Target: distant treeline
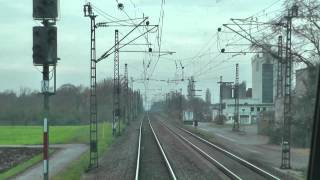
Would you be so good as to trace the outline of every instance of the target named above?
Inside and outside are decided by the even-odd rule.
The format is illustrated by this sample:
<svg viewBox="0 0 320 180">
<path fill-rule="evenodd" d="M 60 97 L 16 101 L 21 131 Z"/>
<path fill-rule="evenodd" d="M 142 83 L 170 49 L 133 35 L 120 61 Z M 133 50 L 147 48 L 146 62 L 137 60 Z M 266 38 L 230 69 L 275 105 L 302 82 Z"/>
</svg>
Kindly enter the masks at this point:
<svg viewBox="0 0 320 180">
<path fill-rule="evenodd" d="M 161 100 L 153 103 L 150 110 L 152 112 L 165 112 L 171 115 L 181 118 L 182 114 L 182 111 L 191 111 L 193 110 L 195 114 L 194 115 L 198 121 L 204 121 L 202 122 L 212 121 L 212 113 L 210 108 L 211 104 L 209 101 L 205 101 L 202 99 L 198 97 L 191 98 L 187 98 L 183 95 L 179 93 L 171 92 L 167 94 L 166 93 L 166 98 L 165 100 Z"/>
<path fill-rule="evenodd" d="M 13 125 L 29 125 L 42 124 L 43 120 L 43 96 L 40 92 L 32 90 L 28 88 L 20 88 L 19 92 L 16 92 L 8 90 L 0 93 L 0 124 Z M 69 124 L 85 124 L 89 123 L 90 89 L 87 87 L 81 86 L 75 86 L 71 84 L 65 84 L 57 89 L 56 94 L 50 97 L 50 114 L 49 118 L 50 124 L 62 125 Z M 109 79 L 97 83 L 98 121 L 112 121 L 113 84 L 113 80 Z M 133 95 L 140 98 L 140 102 L 143 102 L 141 96 L 129 89 L 129 94 Z M 123 95 L 121 95 L 121 104 L 123 105 L 127 103 Z M 142 103 L 138 108 L 141 112 L 143 108 Z M 139 101 L 137 97 L 135 101 Z"/>
</svg>

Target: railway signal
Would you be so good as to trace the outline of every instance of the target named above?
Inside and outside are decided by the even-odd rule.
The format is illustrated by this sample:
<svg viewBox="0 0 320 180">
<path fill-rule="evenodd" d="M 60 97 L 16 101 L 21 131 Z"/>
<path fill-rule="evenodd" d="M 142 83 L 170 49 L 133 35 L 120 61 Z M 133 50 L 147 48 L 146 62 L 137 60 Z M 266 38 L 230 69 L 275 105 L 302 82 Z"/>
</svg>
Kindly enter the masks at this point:
<svg viewBox="0 0 320 180">
<path fill-rule="evenodd" d="M 48 152 L 49 146 L 49 127 L 50 123 L 49 118 L 49 96 L 54 95 L 56 88 L 56 66 L 58 58 L 57 55 L 57 29 L 54 25 L 56 24 L 56 20 L 58 16 L 58 0 L 50 0 L 46 1 L 38 0 L 33 0 L 33 19 L 41 21 L 42 26 L 37 26 L 33 27 L 33 64 L 36 66 L 42 66 L 43 68 L 42 74 L 43 78 L 41 85 L 41 91 L 44 97 L 43 112 L 43 179 L 45 180 L 49 179 L 49 156 Z M 50 85 L 50 80 L 49 76 L 50 72 L 50 68 L 51 66 L 54 80 L 53 90 L 51 90 Z"/>
</svg>

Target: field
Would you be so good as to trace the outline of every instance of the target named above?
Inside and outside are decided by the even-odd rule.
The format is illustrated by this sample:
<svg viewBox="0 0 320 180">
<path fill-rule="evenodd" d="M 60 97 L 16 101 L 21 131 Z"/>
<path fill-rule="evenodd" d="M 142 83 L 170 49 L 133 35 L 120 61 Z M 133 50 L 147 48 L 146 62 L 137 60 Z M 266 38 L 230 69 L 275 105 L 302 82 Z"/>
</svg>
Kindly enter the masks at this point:
<svg viewBox="0 0 320 180">
<path fill-rule="evenodd" d="M 27 145 L 42 144 L 43 130 L 41 126 L 0 126 L 0 145 L 19 145 L 17 144 Z M 49 129 L 49 134 L 50 134 L 49 138 L 50 144 L 78 143 L 87 143 L 89 136 L 89 125 L 82 125 L 80 126 L 51 126 Z"/>
<path fill-rule="evenodd" d="M 42 144 L 42 136 L 43 130 L 41 126 L 0 126 L 0 145 L 31 145 Z M 50 136 L 49 138 L 50 144 L 56 144 L 79 143 L 89 143 L 89 125 L 81 125 L 77 126 L 51 126 L 49 129 Z M 80 176 L 87 167 L 88 163 L 88 151 L 84 155 L 74 162 L 71 162 L 70 167 L 66 169 L 66 171 L 60 173 L 55 179 L 64 179 L 61 177 L 68 177 L 68 179 L 74 179 Z M 110 123 L 99 124 L 98 134 L 99 141 L 98 148 L 100 153 L 104 152 L 112 141 L 114 139 L 111 134 L 111 127 Z M 0 178 L 5 177 L 9 177 L 18 173 L 42 160 L 42 155 L 38 155 L 12 168 L 6 172 L 0 174 Z"/>
</svg>

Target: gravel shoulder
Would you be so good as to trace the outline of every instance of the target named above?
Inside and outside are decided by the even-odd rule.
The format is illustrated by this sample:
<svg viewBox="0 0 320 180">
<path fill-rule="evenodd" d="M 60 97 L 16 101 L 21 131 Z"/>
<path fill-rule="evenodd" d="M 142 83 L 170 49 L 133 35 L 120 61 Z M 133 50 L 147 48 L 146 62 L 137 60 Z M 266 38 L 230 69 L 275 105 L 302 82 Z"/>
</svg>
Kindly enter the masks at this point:
<svg viewBox="0 0 320 180">
<path fill-rule="evenodd" d="M 221 152 L 215 149 L 200 141 L 194 137 L 187 133 L 177 128 L 173 128 L 173 129 L 187 139 L 200 148 L 223 165 L 234 173 L 236 174 L 243 179 L 249 179 L 262 180 L 266 179 L 266 178 L 260 175 L 251 169 L 245 166 L 232 158 L 231 158 L 224 153 Z"/>
<path fill-rule="evenodd" d="M 257 135 L 256 129 L 255 125 L 246 127 L 246 133 L 238 133 L 231 131 L 231 127 L 216 127 L 211 123 L 199 123 L 198 129 L 202 130 L 203 132 L 211 134 L 215 137 L 213 141 L 217 144 L 232 152 L 257 165 L 272 173 L 282 177 L 284 179 L 298 179 L 302 178 L 302 172 L 296 169 L 299 169 L 307 167 L 308 161 L 309 156 L 305 149 L 300 149 L 292 148 L 292 159 L 291 163 L 293 168 L 292 170 L 280 170 L 281 156 L 281 147 L 278 145 L 274 145 L 268 144 L 268 139 L 264 136 Z M 191 130 L 193 127 L 188 126 Z"/>
<path fill-rule="evenodd" d="M 82 179 L 86 179 L 93 180 L 97 179 L 112 180 L 116 179 L 121 180 L 134 179 L 135 175 L 136 161 L 138 140 L 139 130 L 140 121 L 133 121 L 126 128 L 120 137 L 117 138 L 114 143 L 112 143 L 109 149 L 103 154 L 101 154 L 101 158 L 99 160 L 99 166 L 98 168 L 87 173 L 83 175 Z"/>
</svg>

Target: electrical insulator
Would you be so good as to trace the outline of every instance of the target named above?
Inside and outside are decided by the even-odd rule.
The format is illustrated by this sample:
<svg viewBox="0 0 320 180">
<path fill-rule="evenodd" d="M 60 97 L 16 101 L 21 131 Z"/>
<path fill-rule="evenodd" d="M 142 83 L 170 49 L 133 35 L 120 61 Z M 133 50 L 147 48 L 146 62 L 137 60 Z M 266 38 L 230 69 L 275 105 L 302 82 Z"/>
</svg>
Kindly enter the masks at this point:
<svg viewBox="0 0 320 180">
<path fill-rule="evenodd" d="M 118 3 L 118 8 L 119 10 L 123 10 L 124 8 L 124 7 L 123 3 Z"/>
<path fill-rule="evenodd" d="M 84 10 L 84 16 L 87 17 L 92 15 L 93 13 L 92 12 L 92 8 L 90 4 L 91 3 L 86 3 L 88 4 L 84 5 L 83 12 Z"/>
</svg>

